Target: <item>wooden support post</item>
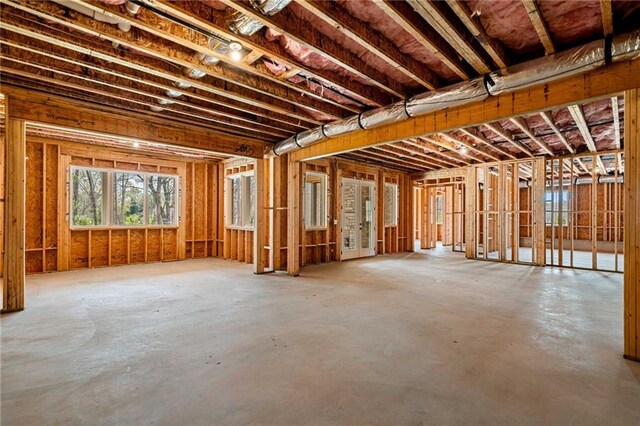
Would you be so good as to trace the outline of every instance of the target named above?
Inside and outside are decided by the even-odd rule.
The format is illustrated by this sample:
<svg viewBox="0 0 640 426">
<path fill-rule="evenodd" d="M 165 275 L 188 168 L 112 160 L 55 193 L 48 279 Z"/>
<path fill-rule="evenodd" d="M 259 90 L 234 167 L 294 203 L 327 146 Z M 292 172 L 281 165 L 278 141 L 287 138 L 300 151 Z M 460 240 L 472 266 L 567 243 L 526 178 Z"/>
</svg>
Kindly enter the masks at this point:
<svg viewBox="0 0 640 426">
<path fill-rule="evenodd" d="M 469 259 L 474 259 L 476 256 L 476 229 L 477 225 L 476 200 L 478 184 L 477 180 L 476 167 L 472 166 L 468 166 L 465 182 L 465 213 L 466 217 L 465 224 L 465 257 Z"/>
<path fill-rule="evenodd" d="M 640 89 L 625 91 L 624 147 L 625 153 L 624 161 L 625 173 L 624 191 L 625 195 L 624 204 L 624 307 L 624 357 L 631 360 L 640 361 Z"/>
<path fill-rule="evenodd" d="M 533 207 L 532 211 L 533 221 L 533 225 L 532 244 L 535 248 L 535 256 L 532 260 L 534 265 L 544 266 L 546 262 L 545 220 L 545 198 L 546 176 L 546 160 L 543 158 L 538 158 L 534 160 L 532 185 L 533 197 Z"/>
<path fill-rule="evenodd" d="M 4 231 L 4 267 L 3 290 L 3 301 L 2 312 L 8 312 L 24 310 L 25 270 L 25 187 L 26 125 L 24 120 L 11 119 L 11 101 L 7 96 L 6 101 L 6 150 L 5 183 L 6 187 L 5 200 Z"/>
<path fill-rule="evenodd" d="M 300 242 L 300 179 L 301 165 L 299 161 L 296 161 L 289 157 L 288 162 L 287 215 L 287 273 L 292 276 L 298 276 L 300 267 L 300 252 L 299 248 Z"/>
<path fill-rule="evenodd" d="M 265 159 L 257 159 L 254 166 L 255 214 L 255 219 L 253 237 L 253 272 L 256 274 L 264 273 L 265 256 L 265 252 L 264 248 L 266 244 L 265 219 L 266 194 L 265 187 Z"/>
</svg>

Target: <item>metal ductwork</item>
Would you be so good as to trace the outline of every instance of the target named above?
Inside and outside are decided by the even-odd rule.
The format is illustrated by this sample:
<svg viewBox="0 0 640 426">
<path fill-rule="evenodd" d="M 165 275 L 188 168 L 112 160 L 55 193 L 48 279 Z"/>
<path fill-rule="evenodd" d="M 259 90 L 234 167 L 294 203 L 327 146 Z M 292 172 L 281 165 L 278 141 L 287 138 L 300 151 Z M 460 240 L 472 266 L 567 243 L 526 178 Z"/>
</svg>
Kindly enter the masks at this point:
<svg viewBox="0 0 640 426">
<path fill-rule="evenodd" d="M 115 25 L 122 31 L 127 32 L 131 30 L 131 24 L 127 21 L 112 14 L 99 12 L 76 1 L 64 0 L 52 0 L 53 2 L 72 10 L 90 17 L 97 21 Z M 127 2 L 126 7 L 128 12 L 135 15 L 140 7 L 130 2 Z"/>
<path fill-rule="evenodd" d="M 267 156 L 279 155 L 312 145 L 322 140 L 362 129 L 368 129 L 445 109 L 480 101 L 488 97 L 511 92 L 531 86 L 549 82 L 602 67 L 608 63 L 634 59 L 640 57 L 640 30 L 634 32 L 597 41 L 575 48 L 523 63 L 464 82 L 415 96 L 409 99 L 305 131 L 276 144 L 266 152 Z"/>
<path fill-rule="evenodd" d="M 608 175 L 598 175 L 596 178 L 596 183 L 600 184 L 613 183 L 617 183 L 624 184 L 624 175 L 622 174 L 614 175 L 616 174 L 610 174 Z M 581 175 L 571 179 L 568 178 L 563 181 L 564 186 L 575 185 L 593 184 L 593 177 L 590 175 Z M 526 180 L 522 180 L 518 183 L 520 188 L 527 188 L 531 187 L 530 181 Z M 554 181 L 554 186 L 558 187 L 561 183 L 557 180 Z M 547 183 L 547 187 L 551 186 L 549 181 Z"/>
<path fill-rule="evenodd" d="M 251 36 L 264 27 L 264 25 L 259 21 L 239 12 L 233 12 L 228 19 L 228 25 L 230 30 L 237 34 L 247 36 Z M 252 7 L 265 16 L 272 16 L 284 9 L 292 0 L 249 0 Z"/>
</svg>

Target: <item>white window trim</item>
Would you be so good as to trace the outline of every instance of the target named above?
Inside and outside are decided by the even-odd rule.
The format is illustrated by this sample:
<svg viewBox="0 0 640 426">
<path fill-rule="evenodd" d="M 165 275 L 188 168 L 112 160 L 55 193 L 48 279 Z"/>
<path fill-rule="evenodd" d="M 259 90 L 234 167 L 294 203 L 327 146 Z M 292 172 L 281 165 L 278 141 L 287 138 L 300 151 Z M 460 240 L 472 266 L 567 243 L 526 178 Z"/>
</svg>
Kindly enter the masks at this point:
<svg viewBox="0 0 640 426">
<path fill-rule="evenodd" d="M 254 217 L 254 225 L 235 225 L 231 223 L 232 194 L 231 187 L 231 183 L 234 178 L 240 178 L 241 186 L 241 208 L 240 215 L 241 221 L 244 220 L 246 204 L 242 200 L 247 190 L 246 177 L 254 176 L 255 180 L 255 173 L 253 169 L 247 171 L 231 174 L 225 176 L 224 193 L 224 218 L 225 228 L 239 230 L 255 230 L 255 225 L 257 221 L 257 217 Z M 257 191 L 257 184 L 254 184 L 255 191 Z M 257 192 L 254 196 L 254 200 L 257 199 Z M 255 215 L 259 214 L 256 210 Z"/>
<path fill-rule="evenodd" d="M 399 219 L 399 186 L 397 183 L 393 183 L 385 182 L 383 190 L 383 200 L 386 200 L 386 196 L 385 192 L 387 187 L 392 187 L 394 191 L 394 203 L 395 211 L 393 215 L 393 223 L 391 224 L 384 223 L 385 221 L 385 213 L 384 208 L 386 208 L 386 202 L 383 202 L 383 226 L 392 228 L 394 227 L 398 227 Z"/>
<path fill-rule="evenodd" d="M 180 199 L 182 194 L 181 187 L 181 180 L 179 175 L 151 172 L 147 172 L 125 169 L 106 168 L 91 166 L 81 166 L 69 165 L 67 184 L 68 200 L 68 222 L 70 230 L 89 230 L 130 229 L 173 229 L 178 228 L 181 220 L 180 209 Z M 74 170 L 88 170 L 106 173 L 103 188 L 107 188 L 107 192 L 103 194 L 103 225 L 73 225 L 73 190 L 71 182 Z M 143 194 L 144 198 L 143 205 L 143 224 L 137 225 L 119 225 L 113 224 L 113 213 L 114 173 L 127 173 L 143 175 Z M 175 223 L 166 225 L 160 224 L 147 225 L 147 200 L 148 196 L 147 192 L 148 176 L 156 176 L 173 178 L 176 180 L 175 219 Z"/>
<path fill-rule="evenodd" d="M 313 231 L 320 230 L 328 230 L 328 174 L 320 172 L 309 171 L 305 173 L 303 182 L 302 207 L 303 217 L 302 219 L 305 230 Z M 323 206 L 322 216 L 323 220 L 323 225 L 313 226 L 307 226 L 304 215 L 305 209 L 304 202 L 306 199 L 305 193 L 306 189 L 306 180 L 307 176 L 315 176 L 319 177 L 323 180 L 322 197 L 324 203 Z"/>
</svg>

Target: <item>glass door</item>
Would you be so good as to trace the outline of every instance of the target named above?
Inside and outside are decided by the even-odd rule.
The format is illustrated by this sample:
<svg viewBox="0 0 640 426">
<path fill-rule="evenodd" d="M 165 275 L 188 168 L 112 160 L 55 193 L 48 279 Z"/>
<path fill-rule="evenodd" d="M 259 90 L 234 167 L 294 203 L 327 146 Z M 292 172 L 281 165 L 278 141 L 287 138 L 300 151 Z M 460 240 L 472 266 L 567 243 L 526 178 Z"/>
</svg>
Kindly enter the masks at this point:
<svg viewBox="0 0 640 426">
<path fill-rule="evenodd" d="M 342 260 L 375 255 L 375 237 L 376 233 L 375 224 L 376 213 L 375 200 L 375 183 L 368 181 L 360 181 L 348 178 L 342 178 L 342 212 L 341 217 L 342 221 L 341 228 L 342 229 L 341 256 Z"/>
</svg>

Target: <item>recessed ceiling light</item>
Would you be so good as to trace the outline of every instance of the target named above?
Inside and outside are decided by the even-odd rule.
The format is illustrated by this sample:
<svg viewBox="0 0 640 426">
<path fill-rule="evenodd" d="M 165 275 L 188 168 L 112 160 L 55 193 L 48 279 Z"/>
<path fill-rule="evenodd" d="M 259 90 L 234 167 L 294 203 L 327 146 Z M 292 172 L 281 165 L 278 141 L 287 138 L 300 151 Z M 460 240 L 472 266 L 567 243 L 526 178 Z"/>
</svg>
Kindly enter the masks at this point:
<svg viewBox="0 0 640 426">
<path fill-rule="evenodd" d="M 133 147 L 135 148 L 139 148 L 140 144 L 137 142 L 133 142 Z"/>
</svg>

